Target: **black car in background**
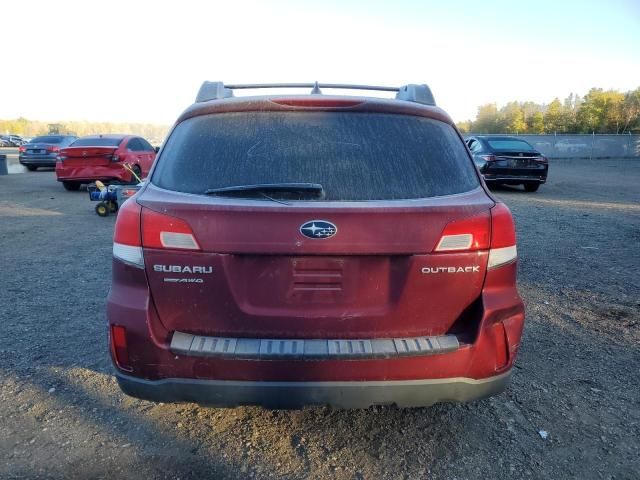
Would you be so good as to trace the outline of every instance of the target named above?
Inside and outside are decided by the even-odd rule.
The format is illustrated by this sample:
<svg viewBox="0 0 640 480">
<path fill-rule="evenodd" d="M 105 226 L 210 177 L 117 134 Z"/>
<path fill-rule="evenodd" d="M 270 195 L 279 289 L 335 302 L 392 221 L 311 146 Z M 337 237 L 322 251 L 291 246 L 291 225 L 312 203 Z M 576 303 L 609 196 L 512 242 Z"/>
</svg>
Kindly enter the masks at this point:
<svg viewBox="0 0 640 480">
<path fill-rule="evenodd" d="M 71 135 L 45 135 L 36 137 L 19 148 L 19 163 L 27 167 L 28 170 L 35 171 L 39 167 L 55 167 L 57 157 L 60 149 L 65 148 L 78 138 Z"/>
<path fill-rule="evenodd" d="M 514 137 L 484 135 L 467 137 L 466 142 L 473 156 L 474 161 L 478 167 L 488 185 L 495 184 L 517 185 L 522 184 L 527 192 L 536 192 L 540 185 L 546 182 L 548 171 L 548 159 L 527 142 L 519 138 Z"/>
</svg>

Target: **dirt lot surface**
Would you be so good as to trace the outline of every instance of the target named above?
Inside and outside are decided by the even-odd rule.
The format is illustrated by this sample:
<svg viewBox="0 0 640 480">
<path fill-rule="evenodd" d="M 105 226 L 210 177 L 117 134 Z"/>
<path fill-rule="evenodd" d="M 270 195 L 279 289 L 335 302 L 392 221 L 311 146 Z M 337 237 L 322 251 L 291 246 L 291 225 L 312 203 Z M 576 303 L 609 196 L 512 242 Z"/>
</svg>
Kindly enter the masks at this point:
<svg viewBox="0 0 640 480">
<path fill-rule="evenodd" d="M 110 280 L 111 237 L 114 219 L 96 217 L 86 192 L 64 192 L 51 171 L 0 176 L 0 478 L 267 478 L 356 479 L 597 478 L 638 479 L 640 472 L 640 160 L 552 161 L 549 183 L 532 195 L 515 188 L 495 191 L 514 211 L 519 235 L 520 291 L 527 304 L 528 324 L 510 388 L 498 397 L 464 405 L 444 404 L 424 409 L 371 408 L 363 411 L 337 411 L 326 408 L 309 408 L 299 411 L 269 411 L 258 408 L 214 409 L 190 405 L 153 404 L 123 396 L 115 383 L 106 349 L 105 300 Z"/>
</svg>

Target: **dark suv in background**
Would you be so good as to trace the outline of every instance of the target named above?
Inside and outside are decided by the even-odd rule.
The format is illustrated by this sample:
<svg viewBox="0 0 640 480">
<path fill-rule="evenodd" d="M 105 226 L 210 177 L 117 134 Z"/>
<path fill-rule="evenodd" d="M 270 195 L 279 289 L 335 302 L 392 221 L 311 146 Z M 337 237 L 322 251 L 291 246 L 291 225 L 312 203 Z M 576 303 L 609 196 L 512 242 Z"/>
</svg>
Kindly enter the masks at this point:
<svg viewBox="0 0 640 480">
<path fill-rule="evenodd" d="M 35 171 L 39 167 L 55 167 L 58 155 L 61 149 L 70 145 L 78 137 L 70 135 L 45 135 L 36 137 L 19 147 L 19 163 L 27 167 L 28 170 Z"/>
<path fill-rule="evenodd" d="M 160 402 L 189 401 L 221 406 L 255 404 L 271 407 L 298 407 L 309 404 L 329 404 L 341 407 L 365 407 L 372 404 L 427 405 L 440 401 L 467 401 L 495 394 L 505 389 L 520 342 L 525 312 L 516 288 L 516 241 L 513 220 L 508 208 L 487 191 L 451 118 L 437 106 L 427 85 L 409 85 L 397 88 L 326 84 L 232 85 L 204 82 L 195 103 L 178 118 L 141 192 L 122 205 L 115 225 L 112 279 L 107 305 L 111 355 L 124 393 Z M 311 94 L 233 97 L 234 89 L 272 87 L 313 87 Z M 395 99 L 320 94 L 328 88 L 394 91 Z"/>
<path fill-rule="evenodd" d="M 471 136 L 466 139 L 467 145 L 473 155 L 474 161 L 488 184 L 523 185 L 527 192 L 536 192 L 540 185 L 546 182 L 548 173 L 548 159 L 527 142 L 519 138 L 503 136 Z"/>
</svg>

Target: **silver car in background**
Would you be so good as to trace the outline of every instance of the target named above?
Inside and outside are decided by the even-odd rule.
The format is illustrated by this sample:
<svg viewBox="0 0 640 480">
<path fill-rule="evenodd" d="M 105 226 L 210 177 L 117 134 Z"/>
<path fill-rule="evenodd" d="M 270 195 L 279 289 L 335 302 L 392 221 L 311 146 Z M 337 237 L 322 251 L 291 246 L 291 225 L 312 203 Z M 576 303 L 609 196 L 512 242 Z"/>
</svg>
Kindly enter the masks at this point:
<svg viewBox="0 0 640 480">
<path fill-rule="evenodd" d="M 45 135 L 36 137 L 19 147 L 19 163 L 23 165 L 30 171 L 35 171 L 39 167 L 55 167 L 59 151 L 68 146 L 78 138 L 72 135 Z"/>
</svg>

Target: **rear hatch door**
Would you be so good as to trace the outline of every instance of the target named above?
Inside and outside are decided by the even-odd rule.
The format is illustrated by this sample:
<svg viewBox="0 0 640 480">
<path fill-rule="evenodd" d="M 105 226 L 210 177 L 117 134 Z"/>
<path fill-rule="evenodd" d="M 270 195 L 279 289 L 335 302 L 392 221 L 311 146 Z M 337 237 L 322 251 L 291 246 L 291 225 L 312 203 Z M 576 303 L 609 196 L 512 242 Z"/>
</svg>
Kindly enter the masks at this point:
<svg viewBox="0 0 640 480">
<path fill-rule="evenodd" d="M 150 183 L 136 200 L 143 206 L 142 229 L 154 229 L 154 211 L 166 217 L 163 228 L 170 230 L 173 223 L 187 222 L 198 244 L 199 250 L 144 247 L 144 260 L 152 296 L 161 320 L 167 329 L 214 336 L 273 338 L 371 338 L 444 334 L 481 293 L 487 261 L 487 250 L 459 253 L 433 253 L 447 225 L 474 219 L 470 225 L 488 235 L 490 209 L 494 204 L 483 189 L 461 138 L 449 124 L 431 118 L 383 113 L 307 111 L 259 111 L 199 116 L 182 122 L 174 129 L 156 163 Z M 324 186 L 325 198 L 312 199 L 255 195 L 252 199 L 204 196 L 206 189 L 241 185 L 283 182 L 313 182 Z M 313 228 L 315 220 L 322 227 L 333 226 L 323 239 L 305 236 L 303 226 Z"/>
<path fill-rule="evenodd" d="M 290 208 L 282 206 L 249 206 L 241 209 L 214 203 L 211 199 L 169 203 L 176 194 L 152 192 L 152 186 L 145 193 L 142 203 L 146 208 L 188 221 L 200 247 L 198 251 L 144 248 L 145 265 L 154 302 L 165 328 L 192 333 L 237 337 L 356 338 L 438 335 L 446 333 L 467 306 L 479 297 L 483 283 L 487 260 L 487 250 L 461 253 L 433 253 L 445 227 L 456 220 L 475 218 L 489 228 L 489 209 L 493 204 L 482 190 L 454 199 L 404 208 Z M 325 221 L 335 225 L 337 233 L 329 238 L 313 239 L 301 234 L 301 226 Z M 143 214 L 143 230 L 148 217 Z"/>
</svg>

